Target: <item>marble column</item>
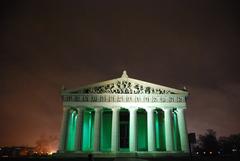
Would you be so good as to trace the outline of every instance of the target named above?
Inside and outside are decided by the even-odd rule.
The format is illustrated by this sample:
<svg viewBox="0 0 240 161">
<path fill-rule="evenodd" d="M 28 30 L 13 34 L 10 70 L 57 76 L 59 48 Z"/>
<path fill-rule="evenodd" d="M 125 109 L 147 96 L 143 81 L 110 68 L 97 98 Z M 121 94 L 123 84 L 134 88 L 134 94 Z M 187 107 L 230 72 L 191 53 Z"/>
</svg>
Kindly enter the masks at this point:
<svg viewBox="0 0 240 161">
<path fill-rule="evenodd" d="M 148 151 L 155 151 L 156 149 L 155 136 L 154 115 L 154 110 L 153 108 L 149 108 L 145 111 L 147 111 L 147 130 L 148 146 Z"/>
<path fill-rule="evenodd" d="M 137 109 L 133 108 L 129 108 L 130 117 L 129 120 L 130 124 L 129 122 L 130 125 L 129 126 L 129 148 L 130 152 L 134 152 L 137 151 Z"/>
<path fill-rule="evenodd" d="M 172 110 L 170 109 L 164 109 L 164 117 L 165 129 L 165 133 L 166 147 L 166 151 L 173 151 L 173 140 L 172 125 L 172 119 L 171 115 L 172 113 L 171 114 Z"/>
<path fill-rule="evenodd" d="M 98 107 L 93 110 L 95 110 L 94 121 L 94 147 L 93 151 L 95 152 L 99 152 L 100 150 L 100 130 L 101 126 L 100 128 L 101 124 L 101 108 Z"/>
<path fill-rule="evenodd" d="M 119 139 L 120 134 L 119 127 L 120 126 L 119 121 L 119 110 L 121 109 L 117 108 L 113 108 L 112 111 L 112 124 L 111 139 L 111 151 L 113 152 L 117 152 L 119 149 L 119 141 L 120 137 Z"/>
<path fill-rule="evenodd" d="M 82 149 L 82 132 L 83 126 L 82 128 L 83 116 L 83 108 L 78 108 L 77 110 L 78 114 L 77 112 L 76 126 L 76 130 L 75 141 L 75 150 L 77 151 L 81 151 Z"/>
<path fill-rule="evenodd" d="M 63 117 L 61 125 L 61 133 L 60 138 L 59 149 L 58 147 L 59 152 L 61 152 L 65 151 L 66 147 L 67 134 L 68 124 L 68 109 L 69 108 L 65 107 L 63 109 Z"/>
<path fill-rule="evenodd" d="M 185 152 L 189 152 L 188 134 L 187 132 L 185 120 L 184 113 L 184 109 L 180 109 L 182 108 L 178 109 L 177 110 L 177 116 L 179 131 L 180 136 L 181 150 Z"/>
</svg>

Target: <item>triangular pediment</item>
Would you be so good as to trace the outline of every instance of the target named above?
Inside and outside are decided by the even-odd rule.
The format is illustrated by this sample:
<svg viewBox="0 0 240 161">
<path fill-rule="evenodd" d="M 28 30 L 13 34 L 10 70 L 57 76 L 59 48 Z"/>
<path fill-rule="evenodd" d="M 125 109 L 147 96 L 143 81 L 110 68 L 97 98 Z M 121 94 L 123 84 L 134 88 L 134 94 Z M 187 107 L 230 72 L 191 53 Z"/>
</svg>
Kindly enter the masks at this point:
<svg viewBox="0 0 240 161">
<path fill-rule="evenodd" d="M 130 79 L 127 75 L 125 71 L 122 76 L 122 77 L 115 79 L 110 80 L 96 83 L 84 86 L 81 87 L 76 89 L 71 90 L 67 90 L 61 91 L 65 94 L 183 94 L 187 95 L 189 93 L 188 92 L 184 90 L 180 90 L 164 86 L 151 83 L 131 78 Z"/>
</svg>

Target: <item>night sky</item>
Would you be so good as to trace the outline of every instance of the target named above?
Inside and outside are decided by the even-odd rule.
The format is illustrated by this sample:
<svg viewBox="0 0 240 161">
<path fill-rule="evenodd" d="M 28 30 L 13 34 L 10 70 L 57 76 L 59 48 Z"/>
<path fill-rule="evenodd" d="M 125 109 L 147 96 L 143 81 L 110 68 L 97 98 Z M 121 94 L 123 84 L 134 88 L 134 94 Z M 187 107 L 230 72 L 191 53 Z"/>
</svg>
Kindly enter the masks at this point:
<svg viewBox="0 0 240 161">
<path fill-rule="evenodd" d="M 239 72 L 240 50 L 240 25 L 239 20 L 240 7 L 233 1 L 205 0 L 192 1 L 168 0 L 162 1 L 158 0 L 154 1 L 128 1 L 106 1 L 102 0 L 74 1 L 28 0 L 20 1 L 2 0 L 0 7 L 0 96 L 0 145 L 33 145 L 41 137 L 58 137 L 60 129 L 62 114 L 62 108 L 60 96 L 60 90 L 63 84 L 67 89 L 76 88 L 83 85 L 120 77 L 123 70 L 127 70 L 129 77 L 179 89 L 186 86 L 190 93 L 186 115 L 189 132 L 195 132 L 202 135 L 209 128 L 216 130 L 218 136 L 227 135 L 240 132 L 240 76 Z"/>
</svg>

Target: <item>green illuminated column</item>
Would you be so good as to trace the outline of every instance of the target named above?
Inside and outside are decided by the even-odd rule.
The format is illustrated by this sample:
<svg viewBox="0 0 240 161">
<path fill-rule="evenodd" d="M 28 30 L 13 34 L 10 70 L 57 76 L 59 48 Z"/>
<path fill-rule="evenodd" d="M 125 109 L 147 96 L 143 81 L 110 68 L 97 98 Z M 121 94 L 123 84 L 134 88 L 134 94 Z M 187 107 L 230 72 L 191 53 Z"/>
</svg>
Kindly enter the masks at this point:
<svg viewBox="0 0 240 161">
<path fill-rule="evenodd" d="M 93 110 L 95 110 L 94 121 L 94 149 L 92 149 L 96 152 L 98 152 L 100 149 L 100 132 L 101 116 L 101 108 L 98 107 Z"/>
<path fill-rule="evenodd" d="M 137 109 L 133 108 L 129 108 L 130 115 L 128 116 L 130 117 L 129 120 L 130 120 L 129 131 L 130 132 L 129 135 L 129 148 L 130 152 L 138 151 L 137 150 L 137 127 L 136 129 L 137 125 Z"/>
<path fill-rule="evenodd" d="M 66 144 L 67 135 L 68 123 L 68 111 L 67 107 L 63 107 L 63 117 L 61 127 L 61 133 L 59 146 L 58 150 L 61 152 L 63 152 L 65 150 Z"/>
<path fill-rule="evenodd" d="M 147 129 L 148 145 L 148 151 L 154 151 L 156 150 L 155 137 L 155 128 L 154 124 L 155 126 L 154 121 L 154 109 L 149 109 L 151 108 L 147 109 Z"/>
<path fill-rule="evenodd" d="M 184 114 L 184 109 L 177 109 L 177 116 L 179 129 L 180 137 L 181 146 L 181 150 L 185 152 L 189 152 L 189 150 L 188 139 L 186 126 Z"/>
<path fill-rule="evenodd" d="M 82 129 L 83 114 L 83 110 L 82 108 L 78 108 L 77 110 L 78 114 L 77 112 L 76 128 L 76 133 L 75 138 L 76 136 L 75 141 L 75 150 L 80 151 L 82 150 L 82 131 L 83 127 Z"/>
<path fill-rule="evenodd" d="M 112 111 L 112 130 L 111 134 L 112 132 L 111 137 L 111 151 L 115 152 L 119 150 L 119 125 L 120 127 L 119 120 L 119 108 L 113 108 Z"/>
<path fill-rule="evenodd" d="M 166 147 L 166 151 L 173 151 L 173 139 L 172 135 L 173 137 L 172 132 L 172 121 L 171 114 L 172 110 L 170 109 L 164 109 L 164 115 L 165 131 Z"/>
<path fill-rule="evenodd" d="M 75 142 L 76 126 L 76 111 L 73 109 L 72 108 L 69 112 L 69 116 L 70 114 L 68 121 L 68 128 L 67 137 L 66 150 L 69 151 L 75 151 Z"/>
</svg>

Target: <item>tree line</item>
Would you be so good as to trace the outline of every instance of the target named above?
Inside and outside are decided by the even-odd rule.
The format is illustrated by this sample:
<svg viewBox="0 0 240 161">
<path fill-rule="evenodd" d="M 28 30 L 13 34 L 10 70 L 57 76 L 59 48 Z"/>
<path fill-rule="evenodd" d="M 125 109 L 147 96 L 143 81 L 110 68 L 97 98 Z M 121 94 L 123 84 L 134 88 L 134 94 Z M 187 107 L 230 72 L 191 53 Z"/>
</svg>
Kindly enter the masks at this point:
<svg viewBox="0 0 240 161">
<path fill-rule="evenodd" d="M 193 148 L 193 150 L 195 154 L 204 155 L 223 155 L 237 153 L 239 154 L 240 152 L 240 133 L 238 134 L 230 134 L 232 135 L 217 138 L 216 136 L 216 132 L 214 130 L 210 129 L 208 129 L 205 134 L 201 135 L 199 135 L 199 137 L 196 143 Z"/>
</svg>

